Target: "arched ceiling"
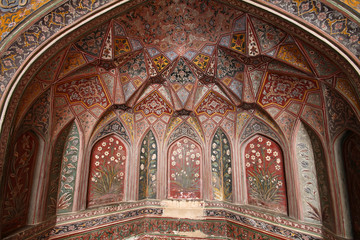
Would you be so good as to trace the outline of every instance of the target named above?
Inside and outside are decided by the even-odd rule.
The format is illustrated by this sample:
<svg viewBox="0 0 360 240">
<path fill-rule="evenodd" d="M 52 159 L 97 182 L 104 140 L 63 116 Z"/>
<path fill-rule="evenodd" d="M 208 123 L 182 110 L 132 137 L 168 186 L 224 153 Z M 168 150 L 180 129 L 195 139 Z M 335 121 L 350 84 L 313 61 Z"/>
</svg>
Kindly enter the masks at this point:
<svg viewBox="0 0 360 240">
<path fill-rule="evenodd" d="M 290 33 L 283 29 L 290 26 L 267 13 L 236 1 L 230 3 L 243 8 L 250 14 L 216 1 L 151 1 L 121 14 L 121 9 L 130 9 L 143 1 L 132 1 L 100 17 L 96 18 L 92 24 L 85 25 L 63 39 L 29 70 L 19 83 L 10 81 L 17 73 L 17 66 L 21 66 L 39 45 L 69 22 L 74 21 L 106 2 L 100 2 L 81 12 L 68 3 L 58 9 L 78 14 L 73 20 L 70 15 L 47 15 L 25 33 L 17 42 L 10 46 L 3 56 L 1 68 L 2 94 L 7 90 L 7 84 L 19 84 L 11 100 L 17 103 L 22 99 L 15 115 L 16 104 L 11 106 L 5 125 L 10 123 L 13 115 L 18 124 L 35 99 L 51 85 L 54 89 L 55 103 L 68 105 L 75 117 L 82 118 L 84 111 L 96 121 L 111 105 L 125 109 L 129 107 L 146 115 L 186 110 L 205 117 L 230 108 L 242 106 L 246 103 L 255 103 L 265 109 L 275 119 L 284 117 L 284 111 L 300 115 L 301 105 L 305 102 L 313 107 L 321 108 L 323 103 L 319 102 L 320 90 L 320 82 L 339 89 L 358 112 L 357 92 L 347 78 L 351 76 L 353 81 L 359 84 L 355 73 L 342 58 L 330 51 L 323 55 L 317 49 L 324 51 L 327 47 L 294 27 Z M 165 102 L 169 108 L 161 109 L 159 113 L 142 107 L 152 96 Z M 213 112 L 202 112 L 202 108 L 208 101 L 216 105 L 207 104 L 206 109 L 213 108 Z M 262 20 L 263 17 L 270 19 L 281 27 L 281 29 Z M 303 38 L 319 45 L 315 48 L 308 43 Z M 3 135 L 7 136 L 11 128 L 4 128 Z M 2 138 L 2 150 L 6 145 L 6 138 Z M 32 83 L 23 91 L 31 78 Z"/>
</svg>

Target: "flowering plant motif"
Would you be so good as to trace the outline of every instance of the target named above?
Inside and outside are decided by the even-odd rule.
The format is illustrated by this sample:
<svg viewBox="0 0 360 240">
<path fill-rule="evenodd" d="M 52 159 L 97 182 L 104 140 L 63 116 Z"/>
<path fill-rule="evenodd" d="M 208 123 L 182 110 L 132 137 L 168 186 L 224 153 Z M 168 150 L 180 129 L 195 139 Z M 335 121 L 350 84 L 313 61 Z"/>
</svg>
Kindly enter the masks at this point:
<svg viewBox="0 0 360 240">
<path fill-rule="evenodd" d="M 89 206 L 118 201 L 122 200 L 124 189 L 125 170 L 126 160 L 126 148 L 123 142 L 115 136 L 108 136 L 98 142 L 98 143 L 94 145 L 91 157 L 91 165 L 89 185 Z"/>
<path fill-rule="evenodd" d="M 281 150 L 279 146 L 271 140 L 261 136 L 252 140 L 245 148 L 245 161 L 249 203 L 262 206 L 263 207 L 286 213 L 287 207 L 285 181 L 283 167 Z"/>
<path fill-rule="evenodd" d="M 211 147 L 211 157 L 212 177 L 212 181 L 213 195 L 214 199 L 219 201 L 226 200 L 231 200 L 232 192 L 232 178 L 231 157 L 230 144 L 226 136 L 220 128 L 214 136 Z"/>
<path fill-rule="evenodd" d="M 156 198 L 156 191 L 157 157 L 157 146 L 155 138 L 153 133 L 150 131 L 145 137 L 142 143 L 140 152 L 140 156 L 139 189 L 139 199 L 151 198 L 154 199 Z"/>
<path fill-rule="evenodd" d="M 182 138 L 174 143 L 169 150 L 169 176 L 169 197 L 179 199 L 197 199 L 201 198 L 201 191 L 200 187 L 201 179 L 200 173 L 201 153 L 200 147 L 193 141 L 187 138 Z"/>
</svg>

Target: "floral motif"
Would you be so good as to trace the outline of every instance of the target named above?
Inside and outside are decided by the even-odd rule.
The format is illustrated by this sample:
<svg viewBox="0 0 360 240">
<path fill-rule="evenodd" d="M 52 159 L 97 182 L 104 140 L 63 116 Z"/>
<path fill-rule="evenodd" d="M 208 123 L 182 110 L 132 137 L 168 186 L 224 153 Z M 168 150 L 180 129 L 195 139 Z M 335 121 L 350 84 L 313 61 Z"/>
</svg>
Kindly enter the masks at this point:
<svg viewBox="0 0 360 240">
<path fill-rule="evenodd" d="M 125 38 L 115 38 L 114 43 L 114 52 L 116 57 L 120 55 L 128 52 L 132 50 L 131 49 L 128 40 Z"/>
<path fill-rule="evenodd" d="M 152 199 L 156 199 L 157 175 L 157 162 L 158 156 L 156 139 L 151 130 L 145 137 L 142 143 L 140 150 L 140 155 L 139 178 L 139 199 L 145 199 L 147 198 Z"/>
<path fill-rule="evenodd" d="M 267 76 L 262 88 L 257 102 L 263 106 L 267 106 L 273 103 L 283 107 L 292 99 L 296 100 L 303 101 L 305 96 L 308 91 L 318 89 L 318 85 L 316 81 L 313 80 L 294 77 L 284 75 L 280 75 L 273 73 L 269 73 Z"/>
<path fill-rule="evenodd" d="M 169 149 L 168 161 L 169 167 L 169 174 L 168 178 L 169 184 L 169 190 L 168 197 L 175 199 L 201 199 L 201 173 L 200 169 L 201 159 L 201 150 L 197 143 L 185 137 L 175 142 Z"/>
<path fill-rule="evenodd" d="M 219 95 L 212 91 L 210 91 L 204 99 L 198 106 L 196 109 L 196 113 L 199 114 L 205 113 L 209 116 L 211 116 L 215 114 L 219 114 L 223 116 L 229 111 L 233 111 L 234 107 L 231 103 L 224 99 Z"/>
<path fill-rule="evenodd" d="M 98 105 L 104 108 L 109 107 L 110 102 L 98 77 L 99 76 L 91 76 L 93 77 L 83 78 L 78 80 L 74 80 L 63 83 L 57 85 L 56 90 L 56 94 L 65 94 L 71 103 L 82 102 L 88 107 L 91 107 L 95 105 Z"/>
<path fill-rule="evenodd" d="M 121 139 L 114 135 L 109 136 L 104 138 L 96 143 L 93 148 L 91 156 L 91 160 L 88 195 L 88 205 L 92 206 L 119 201 L 123 200 L 125 176 L 125 170 L 127 155 L 127 151 L 126 147 Z"/>
<path fill-rule="evenodd" d="M 3 196 L 5 201 L 4 202 L 2 217 L 3 222 L 2 227 L 2 232 L 4 235 L 14 230 L 15 229 L 26 225 L 31 191 L 33 170 L 37 155 L 39 144 L 35 135 L 30 132 L 26 132 L 18 138 L 14 147 L 14 151 L 8 171 L 9 174 L 7 179 Z"/>
<path fill-rule="evenodd" d="M 214 136 L 211 146 L 211 158 L 212 180 L 212 184 L 213 196 L 215 200 L 224 201 L 222 200 L 231 201 L 232 199 L 232 177 L 231 158 L 231 154 L 230 143 L 228 139 L 222 130 L 218 129 Z"/>
<path fill-rule="evenodd" d="M 217 72 L 217 76 L 220 80 L 221 79 L 225 77 L 231 77 L 229 78 L 235 77 L 235 75 L 239 72 L 243 72 L 244 70 L 244 64 L 243 64 L 239 61 L 225 52 L 224 50 L 220 49 L 218 49 L 218 53 Z"/>
<path fill-rule="evenodd" d="M 170 63 L 168 59 L 163 55 L 159 55 L 161 56 L 156 57 L 154 60 L 155 65 L 158 71 L 160 72 Z"/>
<path fill-rule="evenodd" d="M 169 79 L 171 83 L 178 83 L 183 85 L 184 84 L 189 83 L 187 82 L 194 83 L 196 79 L 196 77 L 195 76 L 190 69 L 190 67 L 188 66 L 183 58 L 182 59 L 181 57 L 176 66 L 170 75 L 170 79 Z"/>
<path fill-rule="evenodd" d="M 202 54 L 198 54 L 200 55 L 197 55 L 193 61 L 197 66 L 203 70 L 205 70 L 210 59 L 210 57 L 206 55 Z"/>
<path fill-rule="evenodd" d="M 277 211 L 286 214 L 287 212 L 287 203 L 284 170 L 282 153 L 280 147 L 274 142 L 266 137 L 258 136 L 248 143 L 245 148 L 245 158 L 246 176 L 248 192 L 248 199 L 249 203 L 259 206 Z"/>
<path fill-rule="evenodd" d="M 146 115 L 151 115 L 151 114 L 159 117 L 163 115 L 164 114 L 172 114 L 173 110 L 172 109 L 160 95 L 157 91 L 154 91 L 154 92 L 144 99 L 134 107 L 135 112 L 142 112 Z"/>
<path fill-rule="evenodd" d="M 279 49 L 279 53 L 278 51 L 277 58 L 278 58 L 302 70 L 310 73 L 312 72 L 307 62 L 307 61 L 299 49 L 295 44 L 289 44 L 285 45 L 282 45 Z"/>
<path fill-rule="evenodd" d="M 245 46 L 246 42 L 245 33 L 240 33 L 242 34 L 234 34 L 231 41 L 231 45 L 230 47 L 235 50 L 241 53 L 245 54 L 246 47 Z"/>
</svg>

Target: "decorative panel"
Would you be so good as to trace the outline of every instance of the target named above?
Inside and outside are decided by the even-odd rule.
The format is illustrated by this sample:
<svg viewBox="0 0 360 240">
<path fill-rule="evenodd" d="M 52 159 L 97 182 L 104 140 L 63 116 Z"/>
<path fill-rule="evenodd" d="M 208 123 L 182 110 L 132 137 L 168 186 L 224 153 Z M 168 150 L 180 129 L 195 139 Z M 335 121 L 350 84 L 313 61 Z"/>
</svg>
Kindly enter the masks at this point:
<svg viewBox="0 0 360 240">
<path fill-rule="evenodd" d="M 321 222 L 321 214 L 319 194 L 318 187 L 316 169 L 315 164 L 315 160 L 311 140 L 306 130 L 302 124 L 301 124 L 297 133 L 296 138 L 296 161 L 298 168 L 300 187 L 302 206 L 303 215 L 305 220 L 310 221 Z"/>
<path fill-rule="evenodd" d="M 246 180 L 248 199 L 248 203 L 254 205 L 272 210 L 280 213 L 287 214 L 287 202 L 285 180 L 283 159 L 282 152 L 278 144 L 273 141 L 272 140 L 262 136 L 258 136 L 249 142 L 245 147 L 244 153 L 245 153 Z"/>
<path fill-rule="evenodd" d="M 60 213 L 71 212 L 72 210 L 74 198 L 75 188 L 75 184 L 77 171 L 77 167 L 79 154 L 80 142 L 80 138 L 78 129 L 75 123 L 73 123 L 70 129 L 70 131 L 66 140 L 64 151 L 62 157 L 62 163 L 60 175 L 60 183 L 59 190 L 57 198 L 57 212 Z"/>
<path fill-rule="evenodd" d="M 170 146 L 168 154 L 168 163 L 169 167 L 168 178 L 168 197 L 172 199 L 199 199 L 202 197 L 201 190 L 201 148 L 196 142 L 186 137 L 178 140 Z"/>
<path fill-rule="evenodd" d="M 139 181 L 139 199 L 145 199 L 147 198 L 152 199 L 156 199 L 157 177 L 157 162 L 158 156 L 157 145 L 155 137 L 151 130 L 150 130 L 144 138 L 141 145 L 140 152 L 140 158 Z"/>
<path fill-rule="evenodd" d="M 127 155 L 127 148 L 121 139 L 113 134 L 98 141 L 93 147 L 91 157 L 89 181 L 88 194 L 88 206 L 90 207 L 98 205 L 122 201 L 124 194 L 125 170 Z"/>
<path fill-rule="evenodd" d="M 169 104 L 161 97 L 157 91 L 155 91 L 152 93 L 135 106 L 134 110 L 136 111 L 134 112 L 143 112 L 146 116 L 152 114 L 156 116 L 160 117 L 164 114 L 172 114 L 173 111 Z"/>
<path fill-rule="evenodd" d="M 8 176 L 4 188 L 5 190 L 2 196 L 4 200 L 2 216 L 2 234 L 5 236 L 12 231 L 26 225 L 33 179 L 34 165 L 35 165 L 39 144 L 37 137 L 32 132 L 26 132 L 19 137 L 15 143 L 13 153 L 8 170 Z"/>
<path fill-rule="evenodd" d="M 223 116 L 229 111 L 233 111 L 234 107 L 231 103 L 224 99 L 213 91 L 210 91 L 206 96 L 202 102 L 198 105 L 196 109 L 196 113 L 199 114 L 205 113 L 209 116 L 211 116 L 217 113 Z"/>
<path fill-rule="evenodd" d="M 211 158 L 212 180 L 212 185 L 213 197 L 215 200 L 224 201 L 222 200 L 231 201 L 232 199 L 232 179 L 231 156 L 231 152 L 230 143 L 227 137 L 223 131 L 219 128 L 216 132 L 213 138 L 211 146 Z"/>
<path fill-rule="evenodd" d="M 360 167 L 359 159 L 360 153 L 360 136 L 355 134 L 351 134 L 345 141 L 343 149 L 344 155 L 344 162 L 346 175 L 348 195 L 348 199 L 349 203 L 352 226 L 353 234 L 353 239 L 360 239 L 360 210 L 359 206 L 360 198 L 360 191 L 359 187 L 360 185 L 360 175 L 359 177 Z"/>
</svg>

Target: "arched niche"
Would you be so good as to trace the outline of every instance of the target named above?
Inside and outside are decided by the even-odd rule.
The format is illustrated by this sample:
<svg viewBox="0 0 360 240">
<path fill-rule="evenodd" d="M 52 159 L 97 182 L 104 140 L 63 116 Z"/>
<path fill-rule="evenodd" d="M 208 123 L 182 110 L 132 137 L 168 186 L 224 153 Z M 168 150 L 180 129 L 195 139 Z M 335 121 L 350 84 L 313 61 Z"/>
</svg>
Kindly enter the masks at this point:
<svg viewBox="0 0 360 240">
<path fill-rule="evenodd" d="M 41 150 L 44 144 L 42 139 L 32 131 L 28 130 L 17 137 L 15 141 L 9 158 L 11 159 L 7 166 L 7 173 L 5 179 L 5 184 L 3 190 L 2 226 L 2 234 L 6 236 L 15 230 L 28 224 L 33 224 L 33 214 L 39 213 L 32 207 L 36 206 L 37 200 L 37 196 L 36 191 L 39 184 L 38 173 L 38 168 L 40 167 L 42 158 Z"/>
<path fill-rule="evenodd" d="M 211 146 L 211 172 L 212 174 L 211 179 L 212 199 L 220 201 L 232 201 L 232 186 L 233 182 L 232 175 L 232 155 L 231 144 L 229 138 L 221 128 L 218 128 L 214 135 L 212 139 Z"/>
<path fill-rule="evenodd" d="M 170 199 L 192 199 L 190 200 L 202 199 L 203 195 L 202 190 L 203 189 L 202 182 L 202 150 L 199 144 L 193 140 L 187 137 L 183 137 L 178 139 L 171 144 L 168 149 L 167 158 L 168 169 L 167 184 L 167 198 Z"/>
<path fill-rule="evenodd" d="M 126 169 L 129 153 L 128 147 L 124 140 L 115 134 L 110 134 L 98 140 L 92 147 L 90 158 L 89 176 L 87 198 L 87 206 L 91 207 L 118 202 L 124 200 L 125 194 L 126 174 Z"/>
<path fill-rule="evenodd" d="M 158 145 L 154 133 L 150 129 L 143 138 L 139 151 L 140 151 L 139 156 L 139 181 L 138 198 L 139 200 L 144 199 L 156 199 L 157 195 L 157 181 L 158 177 L 157 176 L 158 154 Z"/>
<path fill-rule="evenodd" d="M 267 209 L 283 214 L 287 214 L 288 212 L 286 181 L 284 166 L 284 161 L 283 152 L 279 144 L 270 138 L 266 137 L 267 136 L 257 134 L 246 141 L 242 147 L 242 156 L 244 160 L 246 189 L 247 203 L 259 207 Z"/>
</svg>

